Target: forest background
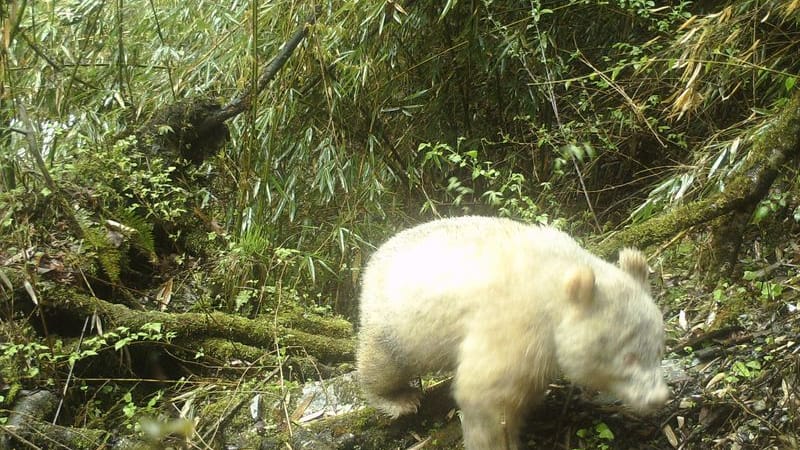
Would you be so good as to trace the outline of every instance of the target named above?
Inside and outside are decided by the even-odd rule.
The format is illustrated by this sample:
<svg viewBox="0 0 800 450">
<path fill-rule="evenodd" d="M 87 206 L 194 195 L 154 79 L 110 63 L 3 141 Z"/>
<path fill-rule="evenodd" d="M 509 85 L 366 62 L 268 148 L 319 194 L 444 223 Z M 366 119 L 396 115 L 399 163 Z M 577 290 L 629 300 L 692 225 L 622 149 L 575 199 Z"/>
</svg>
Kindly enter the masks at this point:
<svg viewBox="0 0 800 450">
<path fill-rule="evenodd" d="M 458 445 L 458 421 L 444 383 L 425 380 L 432 406 L 407 421 L 389 422 L 340 398 L 349 408 L 323 406 L 314 413 L 308 386 L 335 386 L 328 396 L 345 396 L 352 367 L 359 273 L 375 246 L 400 229 L 433 218 L 469 214 L 502 216 L 562 228 L 607 259 L 626 244 L 647 250 L 666 324 L 672 402 L 654 417 L 636 418 L 557 384 L 528 432 L 528 443 L 549 448 L 785 448 L 798 447 L 797 240 L 800 217 L 797 158 L 800 147 L 800 1 L 492 1 L 213 1 L 125 0 L 44 1 L 10 0 L 1 5 L 0 82 L 0 448 L 300 448 L 451 448 Z"/>
</svg>

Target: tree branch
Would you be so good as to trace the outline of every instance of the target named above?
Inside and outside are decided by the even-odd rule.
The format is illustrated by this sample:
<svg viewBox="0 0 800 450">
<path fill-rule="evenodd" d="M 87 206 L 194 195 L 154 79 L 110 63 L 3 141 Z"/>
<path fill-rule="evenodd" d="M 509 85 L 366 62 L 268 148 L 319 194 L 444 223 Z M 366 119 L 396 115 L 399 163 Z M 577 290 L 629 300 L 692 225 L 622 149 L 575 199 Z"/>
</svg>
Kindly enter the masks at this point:
<svg viewBox="0 0 800 450">
<path fill-rule="evenodd" d="M 208 121 L 221 122 L 231 118 L 241 113 L 250 107 L 254 99 L 276 75 L 286 63 L 294 51 L 306 36 L 308 27 L 314 24 L 316 20 L 316 12 L 307 18 L 305 22 L 300 25 L 289 40 L 284 45 L 279 54 L 270 61 L 257 81 L 255 86 L 251 86 L 235 98 L 213 115 L 206 119 Z"/>
</svg>

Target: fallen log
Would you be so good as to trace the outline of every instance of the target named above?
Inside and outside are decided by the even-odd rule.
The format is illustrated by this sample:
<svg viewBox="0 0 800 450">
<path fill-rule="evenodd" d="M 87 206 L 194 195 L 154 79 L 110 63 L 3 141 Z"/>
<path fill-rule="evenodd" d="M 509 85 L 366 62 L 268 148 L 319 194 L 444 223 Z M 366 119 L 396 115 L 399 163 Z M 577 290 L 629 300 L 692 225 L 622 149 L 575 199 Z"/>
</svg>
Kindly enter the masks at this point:
<svg viewBox="0 0 800 450">
<path fill-rule="evenodd" d="M 331 363 L 350 361 L 354 358 L 354 343 L 351 324 L 342 318 L 326 318 L 307 314 L 301 315 L 298 309 L 287 308 L 286 315 L 279 311 L 273 316 L 261 316 L 251 319 L 220 312 L 197 313 L 193 312 L 181 313 L 137 310 L 84 294 L 69 288 L 54 288 L 39 294 L 39 307 L 45 322 L 64 322 L 83 323 L 86 317 L 96 316 L 106 328 L 122 326 L 137 330 L 147 323 L 161 323 L 164 332 L 174 332 L 177 340 L 186 343 L 216 338 L 244 344 L 248 355 L 252 356 L 252 347 L 271 351 L 278 347 L 290 354 L 305 356 L 310 355 L 322 362 Z M 18 301 L 27 301 L 21 297 Z"/>
</svg>

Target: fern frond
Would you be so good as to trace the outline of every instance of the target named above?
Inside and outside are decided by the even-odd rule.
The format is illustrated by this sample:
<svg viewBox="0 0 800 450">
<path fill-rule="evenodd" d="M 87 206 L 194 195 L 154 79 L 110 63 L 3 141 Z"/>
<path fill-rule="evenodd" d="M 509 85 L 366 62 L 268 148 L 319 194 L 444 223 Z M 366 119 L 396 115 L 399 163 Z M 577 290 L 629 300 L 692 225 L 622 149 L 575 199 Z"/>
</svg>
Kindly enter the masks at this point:
<svg viewBox="0 0 800 450">
<path fill-rule="evenodd" d="M 127 236 L 133 246 L 150 257 L 155 257 L 155 248 L 153 228 L 153 224 L 138 214 L 128 209 L 121 208 L 113 214 L 116 220 L 135 231 Z"/>
<path fill-rule="evenodd" d="M 96 258 L 104 272 L 106 273 L 110 281 L 115 282 L 119 281 L 121 270 L 121 260 L 122 256 L 121 252 L 110 243 L 105 232 L 97 227 L 92 226 L 88 227 L 84 227 L 85 239 L 87 244 L 96 254 Z"/>
</svg>

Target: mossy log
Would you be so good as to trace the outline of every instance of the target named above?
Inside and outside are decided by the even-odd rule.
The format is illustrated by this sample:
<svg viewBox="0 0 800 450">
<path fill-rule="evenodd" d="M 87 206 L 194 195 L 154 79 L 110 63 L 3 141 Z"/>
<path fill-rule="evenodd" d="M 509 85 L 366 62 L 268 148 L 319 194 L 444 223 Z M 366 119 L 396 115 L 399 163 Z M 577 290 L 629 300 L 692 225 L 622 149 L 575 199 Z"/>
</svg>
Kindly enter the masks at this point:
<svg viewBox="0 0 800 450">
<path fill-rule="evenodd" d="M 612 257 L 619 248 L 626 245 L 642 248 L 665 241 L 681 231 L 697 225 L 704 224 L 728 214 L 740 214 L 750 212 L 766 196 L 784 164 L 796 158 L 800 152 L 800 91 L 799 89 L 778 114 L 774 122 L 757 136 L 738 175 L 728 181 L 724 191 L 700 200 L 676 207 L 645 222 L 630 227 L 609 237 L 591 248 L 598 254 L 607 258 Z"/>
<path fill-rule="evenodd" d="M 66 288 L 57 288 L 41 294 L 40 306 L 46 320 L 56 317 L 59 322 L 71 321 L 77 324 L 83 323 L 85 317 L 97 315 L 106 327 L 121 326 L 137 329 L 148 323 L 161 323 L 164 331 L 176 332 L 176 339 L 184 343 L 199 342 L 215 338 L 240 343 L 246 354 L 237 357 L 252 356 L 255 348 L 274 350 L 278 346 L 289 354 L 310 355 L 323 362 L 334 363 L 353 360 L 354 346 L 352 325 L 344 319 L 303 316 L 295 309 L 288 309 L 285 315 L 280 311 L 274 316 L 251 319 L 219 312 L 199 313 L 177 313 L 135 310 Z M 229 352 L 236 352 L 236 347 L 228 347 Z"/>
</svg>

